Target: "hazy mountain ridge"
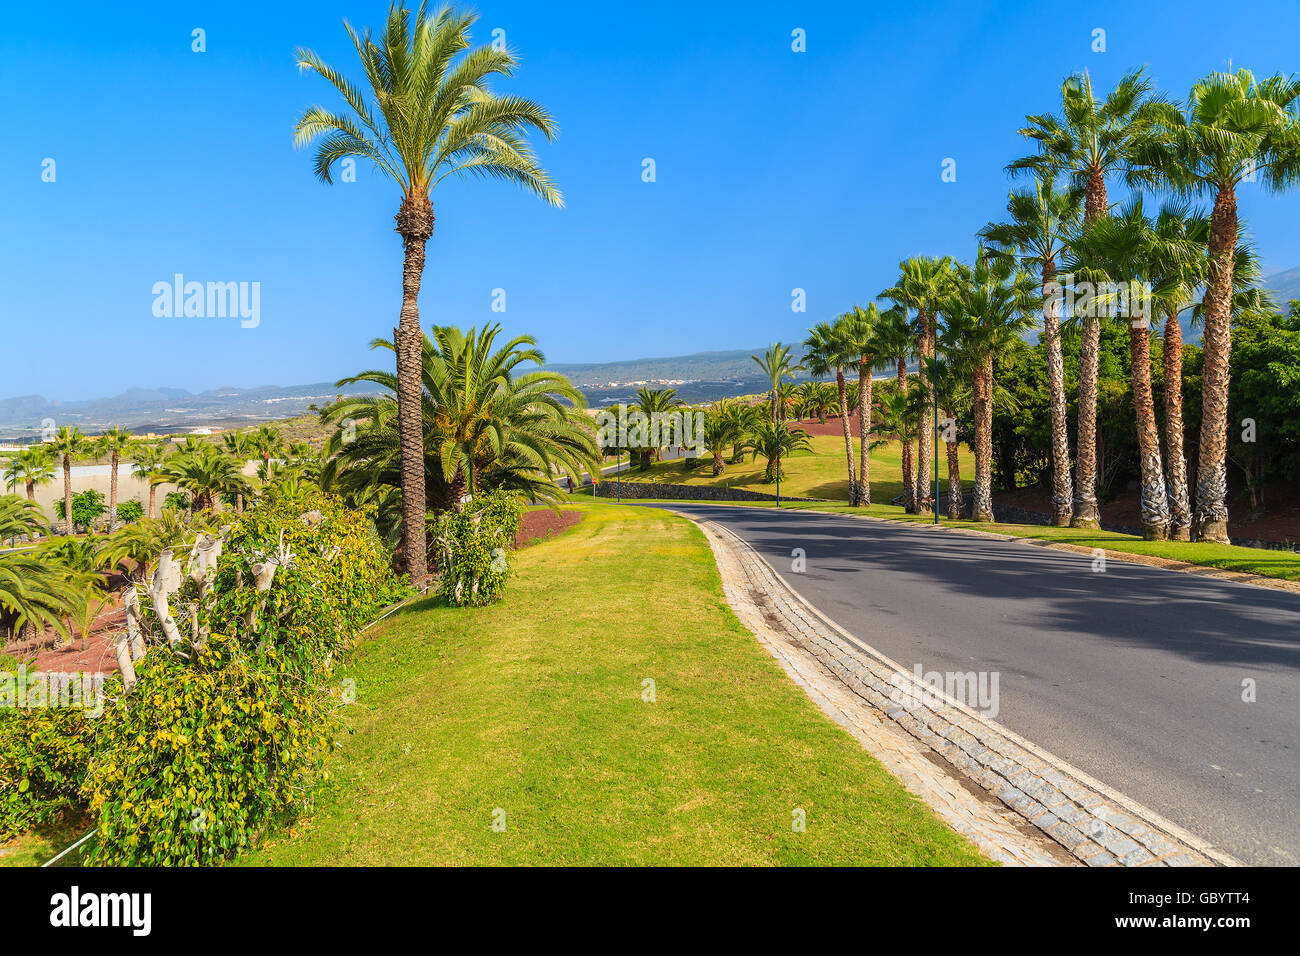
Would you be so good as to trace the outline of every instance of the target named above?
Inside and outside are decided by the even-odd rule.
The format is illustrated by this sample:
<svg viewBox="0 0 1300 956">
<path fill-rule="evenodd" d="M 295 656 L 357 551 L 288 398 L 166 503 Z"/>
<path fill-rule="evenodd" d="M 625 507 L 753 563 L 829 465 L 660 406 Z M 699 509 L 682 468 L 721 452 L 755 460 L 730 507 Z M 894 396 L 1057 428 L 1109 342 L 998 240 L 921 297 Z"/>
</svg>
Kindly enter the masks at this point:
<svg viewBox="0 0 1300 956">
<path fill-rule="evenodd" d="M 1280 308 L 1285 312 L 1291 299 L 1300 299 L 1300 266 L 1273 275 L 1265 279 L 1265 286 L 1274 292 Z"/>
</svg>

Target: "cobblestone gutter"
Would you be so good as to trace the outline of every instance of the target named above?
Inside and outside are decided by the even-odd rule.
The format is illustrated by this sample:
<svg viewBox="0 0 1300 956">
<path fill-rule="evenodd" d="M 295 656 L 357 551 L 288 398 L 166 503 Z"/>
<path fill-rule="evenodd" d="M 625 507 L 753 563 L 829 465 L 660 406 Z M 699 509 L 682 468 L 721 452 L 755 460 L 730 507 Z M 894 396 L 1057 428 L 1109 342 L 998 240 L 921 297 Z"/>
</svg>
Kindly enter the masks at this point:
<svg viewBox="0 0 1300 956">
<path fill-rule="evenodd" d="M 830 621 L 795 593 L 748 544 L 720 525 L 685 514 L 702 528 L 714 551 L 728 599 L 736 614 L 812 698 L 950 824 L 995 860 L 1024 865 L 1155 866 L 1239 865 L 1230 856 L 933 688 L 917 685 L 914 676 Z"/>
</svg>

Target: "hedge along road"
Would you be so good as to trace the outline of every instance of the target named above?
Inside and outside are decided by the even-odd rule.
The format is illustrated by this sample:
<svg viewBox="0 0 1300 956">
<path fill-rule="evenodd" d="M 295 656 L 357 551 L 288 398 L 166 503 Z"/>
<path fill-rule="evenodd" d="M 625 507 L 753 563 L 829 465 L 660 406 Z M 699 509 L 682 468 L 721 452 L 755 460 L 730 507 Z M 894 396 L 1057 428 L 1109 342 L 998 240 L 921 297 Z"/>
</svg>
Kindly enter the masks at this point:
<svg viewBox="0 0 1300 956">
<path fill-rule="evenodd" d="M 1300 637 L 1300 595 L 1113 560 L 1095 573 L 1091 556 L 885 522 L 778 510 L 680 502 L 661 506 L 721 523 L 755 548 L 796 591 L 836 623 L 911 671 L 998 673 L 998 722 L 1248 863 L 1274 866 L 1300 864 Z M 792 571 L 796 547 L 806 552 L 806 571 Z M 1253 685 L 1255 702 L 1242 700 Z"/>
</svg>

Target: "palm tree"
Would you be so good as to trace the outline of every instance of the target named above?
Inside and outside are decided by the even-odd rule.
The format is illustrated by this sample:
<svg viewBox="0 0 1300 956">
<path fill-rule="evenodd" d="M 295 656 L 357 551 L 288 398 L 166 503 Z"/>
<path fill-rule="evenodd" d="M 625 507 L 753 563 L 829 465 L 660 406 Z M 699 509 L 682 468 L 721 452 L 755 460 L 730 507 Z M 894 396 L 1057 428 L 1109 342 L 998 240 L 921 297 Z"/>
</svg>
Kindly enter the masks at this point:
<svg viewBox="0 0 1300 956">
<path fill-rule="evenodd" d="M 1041 294 L 1034 279 L 1005 257 L 988 255 L 981 247 L 972 268 L 959 267 L 959 279 L 940 310 L 947 323 L 947 333 L 971 358 L 974 423 L 975 483 L 972 519 L 976 521 L 993 521 L 992 498 L 992 415 L 995 398 L 994 355 L 1007 348 L 1034 324 L 1030 311 L 1041 306 Z"/>
<path fill-rule="evenodd" d="M 873 374 L 878 352 L 876 329 L 880 321 L 880 312 L 874 302 L 864 308 L 856 305 L 846 315 L 846 334 L 850 340 L 855 359 L 848 364 L 858 372 L 858 381 L 850 384 L 847 396 L 849 409 L 857 409 L 859 421 L 859 460 L 856 491 L 850 491 L 850 498 L 860 507 L 867 507 L 871 504 L 870 483 L 870 451 L 868 437 L 871 433 L 873 412 Z"/>
<path fill-rule="evenodd" d="M 92 441 L 76 426 L 63 426 L 58 428 L 55 436 L 46 446 L 62 466 L 64 482 L 64 517 L 65 533 L 69 535 L 73 534 L 71 499 L 71 466 L 74 461 L 90 454 L 93 446 Z"/>
<path fill-rule="evenodd" d="M 58 565 L 41 557 L 20 551 L 0 553 L 0 616 L 12 620 L 16 632 L 34 636 L 38 629 L 48 624 L 53 626 L 66 638 L 70 636 L 62 619 L 73 614 L 83 595 Z M 44 515 L 36 504 L 17 495 L 0 495 L 0 538 L 36 538 L 45 531 Z"/>
<path fill-rule="evenodd" d="M 259 431 L 252 434 L 238 431 L 227 432 L 223 437 L 223 443 L 226 453 L 240 465 L 241 473 L 250 456 L 260 451 L 256 437 L 265 427 Z M 236 491 L 235 509 L 237 514 L 243 514 L 244 498 L 242 491 Z M 269 462 L 275 442 L 273 440 L 266 443 L 267 453 L 263 460 L 264 466 L 269 466 Z"/>
<path fill-rule="evenodd" d="M 793 379 L 796 372 L 802 370 L 802 366 L 793 362 L 790 348 L 777 341 L 769 346 L 762 358 L 755 355 L 750 357 L 759 365 L 770 384 L 772 406 L 771 410 L 772 422 L 780 421 L 778 409 L 778 394 L 782 380 L 788 378 Z"/>
<path fill-rule="evenodd" d="M 1144 539 L 1165 540 L 1169 537 L 1170 514 L 1161 458 L 1152 384 L 1150 303 L 1136 297 L 1145 295 L 1144 289 L 1154 287 L 1153 224 L 1146 216 L 1142 194 L 1138 194 L 1117 214 L 1098 219 L 1073 240 L 1073 250 L 1080 263 L 1075 267 L 1076 274 L 1099 285 L 1105 281 L 1111 290 L 1098 298 L 1098 302 L 1109 303 L 1122 290 L 1136 290 L 1136 295 L 1128 295 L 1129 301 L 1119 303 L 1129 324 L 1132 389 L 1136 421 L 1141 483 L 1141 519 Z M 1179 295 L 1183 290 L 1180 286 L 1173 291 Z"/>
<path fill-rule="evenodd" d="M 916 309 L 918 334 L 917 353 L 920 359 L 918 374 L 921 382 L 923 401 L 928 406 L 933 400 L 933 387 L 929 377 L 927 360 L 935 355 L 937 307 L 947 293 L 953 266 L 952 257 L 915 256 L 899 263 L 900 275 L 894 286 L 881 293 L 881 297 L 889 299 L 905 309 Z M 931 431 L 921 427 L 917 437 L 916 489 L 913 496 L 923 511 L 931 464 Z"/>
<path fill-rule="evenodd" d="M 157 487 L 167 479 L 163 467 L 167 454 L 160 445 L 139 443 L 133 452 L 133 475 L 148 484 L 148 518 L 155 518 L 156 511 L 155 507 Z"/>
<path fill-rule="evenodd" d="M 857 506 L 859 485 L 854 471 L 854 452 L 849 417 L 844 369 L 858 358 L 859 353 L 848 316 L 841 316 L 833 322 L 821 322 L 810 329 L 808 338 L 804 341 L 805 361 L 809 373 L 815 377 L 824 377 L 833 373 L 836 381 L 840 418 L 846 454 L 849 505 Z"/>
<path fill-rule="evenodd" d="M 915 356 L 916 341 L 911 324 L 908 320 L 906 307 L 897 304 L 879 315 L 879 319 L 875 326 L 874 340 L 876 347 L 877 367 L 883 370 L 896 369 L 898 389 L 900 393 L 908 394 L 907 362 Z M 912 449 L 910 443 L 902 447 L 902 460 L 903 500 L 905 511 L 915 514 L 917 507 L 915 473 L 913 469 Z"/>
<path fill-rule="evenodd" d="M 543 365 L 544 357 L 531 337 L 519 336 L 498 347 L 499 326 L 492 325 L 481 331 L 435 328 L 434 341 L 424 340 L 422 380 L 426 494 L 436 512 L 450 510 L 467 490 L 499 488 L 518 490 L 535 500 L 558 500 L 554 473 L 599 475 L 599 450 L 583 396 L 563 375 L 543 370 L 519 373 L 519 365 Z M 391 496 L 379 501 L 383 487 L 400 487 L 402 468 L 396 374 L 372 369 L 339 382 L 340 386 L 364 381 L 383 386 L 391 395 L 351 397 L 324 410 L 324 421 L 336 423 L 348 418 L 360 423 L 351 442 L 339 432 L 329 438 L 320 482 L 355 498 L 392 504 Z M 394 342 L 376 338 L 370 347 L 394 350 Z"/>
<path fill-rule="evenodd" d="M 941 362 L 937 357 L 931 360 L 941 418 L 951 421 L 951 426 L 943 429 L 946 457 L 949 518 L 955 520 L 963 518 L 964 500 L 960 470 L 959 449 L 955 425 L 958 415 L 971 411 L 972 399 L 972 370 L 969 356 L 962 351 L 960 343 L 953 340 L 945 329 L 937 345 L 943 357 Z"/>
<path fill-rule="evenodd" d="M 1238 242 L 1237 187 L 1244 177 L 1257 178 L 1271 192 L 1282 192 L 1300 183 L 1300 82 L 1278 74 L 1258 81 L 1248 70 L 1232 73 L 1215 72 L 1194 85 L 1183 110 L 1166 103 L 1156 106 L 1157 124 L 1143 140 L 1137 153 L 1142 164 L 1161 177 L 1163 185 L 1180 196 L 1213 195 L 1209 242 L 1209 265 L 1204 297 L 1202 420 L 1198 452 L 1194 533 L 1197 540 L 1228 543 L 1226 451 L 1234 260 Z"/>
<path fill-rule="evenodd" d="M 874 420 L 871 432 L 876 438 L 870 443 L 873 448 L 879 448 L 891 442 L 898 443 L 901 452 L 909 452 L 923 426 L 926 409 L 923 393 L 916 380 L 909 380 L 903 385 L 887 386 L 877 393 L 878 413 Z M 904 484 L 903 496 L 906 501 L 909 488 Z M 917 490 L 913 484 L 911 490 L 914 497 Z"/>
<path fill-rule="evenodd" d="M 337 89 L 349 107 L 337 114 L 318 106 L 306 110 L 295 127 L 295 142 L 300 148 L 319 138 L 313 171 L 323 182 L 332 183 L 332 165 L 348 156 L 368 159 L 395 182 L 403 193 L 395 224 L 404 244 L 403 299 L 395 338 L 402 468 L 402 510 L 407 567 L 414 582 L 427 577 L 425 546 L 424 427 L 420 418 L 423 335 L 419 324 L 418 299 L 427 243 L 434 230 L 433 191 L 446 177 L 481 177 L 510 181 L 555 206 L 563 206 L 561 194 L 537 160 L 526 138 L 531 129 L 551 140 L 557 128 L 544 107 L 522 97 L 497 95 L 488 88 L 492 76 L 511 77 L 519 62 L 505 46 L 487 45 L 470 50 L 474 14 L 446 7 L 430 13 L 422 2 L 412 25 L 410 11 L 396 2 L 390 8 L 383 33 L 375 40 L 367 28 L 359 37 L 348 24 L 344 25 L 360 59 L 368 90 L 355 85 L 309 50 L 297 51 L 299 68 L 317 73 Z"/>
<path fill-rule="evenodd" d="M 724 452 L 728 445 L 739 445 L 744 439 L 745 433 L 741 417 L 735 411 L 738 403 L 731 401 L 723 401 L 708 412 L 705 421 L 705 442 L 712 455 L 712 473 L 714 477 L 722 475 L 725 470 Z"/>
<path fill-rule="evenodd" d="M 1089 225 L 1108 213 L 1106 176 L 1121 172 L 1130 186 L 1152 183 L 1155 177 L 1134 160 L 1138 142 L 1153 121 L 1161 102 L 1151 98 L 1152 84 L 1142 68 L 1126 74 L 1104 101 L 1095 97 L 1088 72 L 1067 77 L 1061 85 L 1061 117 L 1041 115 L 1027 117 L 1028 125 L 1019 132 L 1039 145 L 1039 153 L 1012 162 L 1007 168 L 1014 173 L 1030 171 L 1046 182 L 1062 174 L 1069 175 L 1073 188 L 1084 193 L 1084 224 Z M 1096 497 L 1096 416 L 1101 329 L 1098 316 L 1082 316 L 1078 405 L 1075 499 L 1071 527 L 1098 528 L 1101 518 Z"/>
<path fill-rule="evenodd" d="M 3 476 L 4 482 L 14 489 L 20 481 L 24 484 L 26 495 L 29 501 L 35 501 L 35 488 L 52 480 L 54 476 L 53 465 L 53 456 L 47 447 L 38 445 L 23 449 L 17 452 L 10 458 Z"/>
<path fill-rule="evenodd" d="M 191 495 L 191 510 L 197 512 L 209 509 L 220 510 L 220 500 L 223 495 L 247 494 L 252 490 L 242 472 L 242 463 L 229 457 L 213 443 L 201 442 L 188 450 L 182 448 L 167 458 L 160 468 L 165 479 Z"/>
<path fill-rule="evenodd" d="M 754 432 L 761 423 L 769 417 L 760 406 L 748 404 L 743 402 L 737 402 L 728 406 L 728 412 L 736 418 L 739 429 L 739 435 L 732 443 L 732 454 L 730 458 L 730 463 L 735 464 L 742 461 L 744 452 L 742 446 L 744 440 Z"/>
<path fill-rule="evenodd" d="M 245 447 L 241 448 L 237 439 L 233 448 L 228 444 L 228 450 L 237 457 L 241 454 L 251 451 L 255 456 L 261 459 L 263 466 L 269 469 L 271 459 L 281 457 L 284 452 L 284 441 L 279 430 L 269 425 L 262 425 L 253 431 L 245 434 Z M 241 461 L 241 469 L 246 460 Z"/>
<path fill-rule="evenodd" d="M 118 475 L 121 453 L 131 447 L 133 442 L 129 432 L 119 426 L 113 426 L 105 431 L 100 437 L 98 442 L 101 453 L 110 456 L 110 468 L 109 532 L 117 529 Z"/>
<path fill-rule="evenodd" d="M 783 476 L 782 459 L 801 451 L 811 451 L 808 435 L 806 431 L 797 427 L 792 427 L 784 422 L 764 421 L 758 426 L 753 434 L 743 445 L 744 449 L 752 453 L 752 458 L 756 460 L 760 455 L 765 458 L 766 464 L 764 480 L 767 484 L 776 481 L 779 475 Z"/>
<path fill-rule="evenodd" d="M 777 389 L 777 404 L 779 415 L 779 420 L 784 421 L 788 420 L 792 411 L 797 414 L 798 388 L 793 382 L 782 382 Z"/>
<path fill-rule="evenodd" d="M 1037 270 L 1041 276 L 1043 299 L 1043 334 L 1047 365 L 1052 444 L 1052 521 L 1055 526 L 1065 527 L 1071 524 L 1073 491 L 1071 481 L 1064 365 L 1060 336 L 1060 285 L 1057 280 L 1058 260 L 1066 250 L 1068 239 L 1078 227 L 1081 193 L 1077 189 L 1057 190 L 1052 180 L 1035 177 L 1033 189 L 1012 191 L 1007 205 L 1008 221 L 997 224 L 991 223 L 978 235 L 999 247 L 1005 255 L 1018 254 L 1024 264 Z"/>
<path fill-rule="evenodd" d="M 648 422 L 662 423 L 677 409 L 685 407 L 685 403 L 677 397 L 676 389 L 668 388 L 656 390 L 643 386 L 636 392 L 636 400 L 628 406 L 629 411 L 636 411 L 645 415 Z M 661 434 L 657 423 L 646 436 L 651 445 L 635 449 L 642 468 L 648 468 L 651 462 L 661 460 L 662 442 L 667 440 L 667 434 Z"/>
</svg>

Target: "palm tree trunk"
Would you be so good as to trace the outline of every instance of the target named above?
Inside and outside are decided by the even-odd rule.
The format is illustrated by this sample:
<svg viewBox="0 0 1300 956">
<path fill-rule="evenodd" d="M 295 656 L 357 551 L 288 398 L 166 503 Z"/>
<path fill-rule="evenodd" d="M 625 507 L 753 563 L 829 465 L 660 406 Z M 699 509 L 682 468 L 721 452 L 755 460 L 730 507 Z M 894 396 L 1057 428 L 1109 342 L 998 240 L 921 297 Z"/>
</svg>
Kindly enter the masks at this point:
<svg viewBox="0 0 1300 956">
<path fill-rule="evenodd" d="M 1135 411 L 1141 481 L 1141 518 L 1144 540 L 1167 540 L 1169 533 L 1169 510 L 1160 454 L 1159 439 L 1156 423 L 1151 377 L 1149 322 L 1144 318 L 1130 318 L 1130 352 L 1132 372 L 1132 388 Z"/>
<path fill-rule="evenodd" d="M 1100 516 L 1096 493 L 1096 418 L 1100 337 L 1100 321 L 1097 316 L 1083 318 L 1081 342 L 1077 432 L 1075 500 L 1071 528 L 1096 528 L 1100 526 Z M 1088 177 L 1085 189 L 1085 225 L 1093 223 L 1108 211 L 1105 175 L 1099 170 L 1092 170 Z"/>
<path fill-rule="evenodd" d="M 1219 190 L 1211 215 L 1209 275 L 1204 298 L 1204 369 L 1202 381 L 1202 419 L 1197 461 L 1196 509 L 1193 521 L 1196 540 L 1229 544 L 1228 526 L 1226 460 L 1229 374 L 1231 301 L 1235 251 L 1238 229 L 1235 195 L 1230 186 Z"/>
<path fill-rule="evenodd" d="M 960 473 L 958 443 L 954 441 L 945 442 L 948 478 L 948 512 L 950 519 L 957 520 L 963 517 L 964 504 Z"/>
<path fill-rule="evenodd" d="M 870 464 L 869 449 L 872 424 L 872 394 L 873 382 L 871 372 L 874 356 L 861 355 L 859 367 L 859 396 L 858 407 L 859 429 L 859 465 L 857 477 L 859 486 L 857 496 L 858 507 L 867 507 L 871 504 L 870 485 Z"/>
<path fill-rule="evenodd" d="M 109 532 L 116 530 L 117 524 L 118 473 L 120 454 L 115 448 L 111 454 L 110 493 L 109 520 Z"/>
<path fill-rule="evenodd" d="M 713 449 L 712 473 L 714 477 L 721 476 L 725 470 L 725 463 L 721 449 Z"/>
<path fill-rule="evenodd" d="M 975 372 L 973 384 L 975 432 L 975 483 L 972 519 L 978 522 L 992 522 L 994 518 L 991 495 L 993 355 L 989 353 L 982 360 Z"/>
<path fill-rule="evenodd" d="M 927 503 L 931 475 L 932 431 L 922 422 L 918 432 L 915 500 L 918 513 L 927 513 L 932 509 Z M 926 365 L 926 360 L 934 357 L 935 331 L 934 318 L 922 309 L 919 316 L 922 331 L 920 344 L 921 360 L 918 372 L 924 397 L 924 408 L 931 409 L 934 398 L 933 387 Z"/>
<path fill-rule="evenodd" d="M 27 496 L 30 501 L 35 501 L 35 481 L 31 480 L 26 480 L 26 490 Z"/>
<path fill-rule="evenodd" d="M 902 440 L 902 459 L 901 463 L 903 486 L 903 504 L 906 512 L 914 514 L 916 510 L 915 483 L 915 478 L 912 465 L 912 449 L 909 440 Z M 906 396 L 907 392 L 907 372 L 905 358 L 901 356 L 896 361 L 898 386 L 901 395 Z"/>
<path fill-rule="evenodd" d="M 848 483 L 848 494 L 850 507 L 858 504 L 858 485 L 855 477 L 851 431 L 848 415 L 847 391 L 844 373 L 842 367 L 837 367 L 836 374 L 838 397 L 842 430 L 846 448 Z"/>
<path fill-rule="evenodd" d="M 1067 527 L 1071 523 L 1073 490 L 1071 474 L 1063 358 L 1060 336 L 1059 297 L 1047 295 L 1047 286 L 1055 280 L 1056 268 L 1054 259 L 1043 262 L 1042 275 L 1045 298 L 1044 303 L 1044 329 L 1052 436 L 1052 524 L 1058 527 Z"/>
<path fill-rule="evenodd" d="M 432 205 L 427 196 L 411 195 L 405 197 L 396 219 L 396 229 L 402 237 L 404 245 L 403 296 L 398 329 L 394 330 L 398 380 L 398 405 L 403 527 L 403 540 L 407 567 L 412 583 L 421 584 L 427 576 L 425 537 L 426 512 L 424 466 L 424 441 L 422 415 L 422 368 L 423 336 L 419 326 L 418 298 L 425 258 L 425 246 L 433 231 L 434 219 Z"/>
<path fill-rule="evenodd" d="M 156 516 L 155 509 L 157 487 L 158 486 L 151 481 L 149 484 L 149 500 L 148 498 L 149 516 L 151 520 Z"/>
<path fill-rule="evenodd" d="M 71 504 L 71 499 L 70 456 L 66 454 L 63 457 L 64 491 L 65 515 L 64 525 L 66 533 L 72 536 L 73 530 Z"/>
<path fill-rule="evenodd" d="M 1191 511 L 1188 490 L 1188 479 L 1184 448 L 1184 429 L 1182 409 L 1182 334 L 1176 310 L 1166 320 L 1163 347 L 1164 369 L 1164 401 L 1168 479 L 1167 483 L 1170 517 L 1170 539 L 1182 541 L 1190 541 Z"/>
</svg>

